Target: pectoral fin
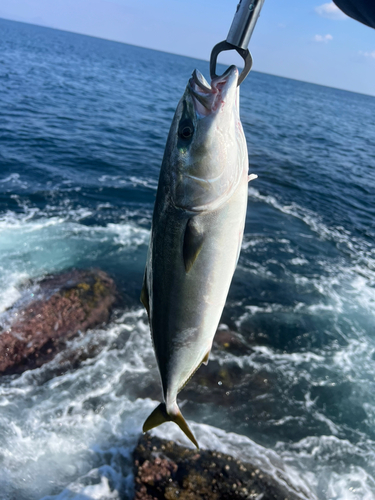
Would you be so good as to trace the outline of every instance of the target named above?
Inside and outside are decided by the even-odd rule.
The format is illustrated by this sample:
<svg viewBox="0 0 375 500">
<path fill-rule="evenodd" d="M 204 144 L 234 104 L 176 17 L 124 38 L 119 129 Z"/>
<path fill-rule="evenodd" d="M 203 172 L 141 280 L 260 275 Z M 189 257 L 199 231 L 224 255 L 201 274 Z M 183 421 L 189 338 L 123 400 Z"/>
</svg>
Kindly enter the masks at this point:
<svg viewBox="0 0 375 500">
<path fill-rule="evenodd" d="M 186 228 L 184 237 L 183 248 L 183 256 L 185 267 L 186 272 L 188 273 L 192 267 L 200 252 L 202 248 L 204 240 L 204 235 L 202 229 L 199 224 L 196 218 L 191 218 L 188 222 Z"/>
</svg>

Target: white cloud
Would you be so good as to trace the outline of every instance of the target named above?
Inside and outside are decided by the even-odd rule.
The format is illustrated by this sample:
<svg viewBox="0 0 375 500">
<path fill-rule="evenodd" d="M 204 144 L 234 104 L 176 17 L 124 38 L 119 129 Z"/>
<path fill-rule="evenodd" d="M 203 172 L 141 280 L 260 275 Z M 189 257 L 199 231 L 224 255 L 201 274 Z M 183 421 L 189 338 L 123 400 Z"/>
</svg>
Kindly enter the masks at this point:
<svg viewBox="0 0 375 500">
<path fill-rule="evenodd" d="M 343 20 L 347 18 L 347 17 L 333 2 L 329 2 L 321 5 L 315 8 L 315 12 L 320 16 L 326 18 L 334 20 Z"/>
<path fill-rule="evenodd" d="M 368 58 L 372 58 L 375 59 L 375 50 L 371 52 L 358 51 L 360 55 Z"/>
<path fill-rule="evenodd" d="M 314 40 L 316 42 L 320 42 L 327 43 L 333 39 L 332 35 L 329 34 L 325 35 L 317 35 L 319 34 L 315 35 Z"/>
</svg>

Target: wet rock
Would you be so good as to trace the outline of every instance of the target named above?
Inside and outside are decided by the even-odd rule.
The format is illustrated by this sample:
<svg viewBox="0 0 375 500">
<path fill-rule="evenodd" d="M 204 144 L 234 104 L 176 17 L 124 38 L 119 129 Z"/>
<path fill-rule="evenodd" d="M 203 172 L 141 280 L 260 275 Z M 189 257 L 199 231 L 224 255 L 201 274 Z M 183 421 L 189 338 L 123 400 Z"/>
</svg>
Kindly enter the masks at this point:
<svg viewBox="0 0 375 500">
<path fill-rule="evenodd" d="M 155 500 L 163 498 L 169 500 L 233 500 L 246 499 L 251 500 L 306 500 L 306 496 L 301 496 L 288 490 L 273 478 L 251 464 L 243 462 L 225 454 L 207 450 L 194 450 L 180 446 L 171 441 L 163 440 L 146 434 L 140 438 L 134 454 L 135 500 Z"/>
<path fill-rule="evenodd" d="M 232 390 L 241 389 L 243 385 L 248 385 L 248 375 L 241 365 L 235 362 L 236 358 L 240 358 L 253 352 L 239 333 L 232 331 L 226 325 L 220 324 L 214 338 L 211 358 L 207 366 L 202 365 L 189 383 L 183 390 L 180 396 L 181 399 L 201 403 L 211 402 L 219 405 L 228 407 L 238 402 L 238 394 Z M 228 358 L 224 364 L 221 360 Z"/>
<path fill-rule="evenodd" d="M 65 273 L 46 277 L 35 286 L 29 300 L 23 300 L 22 305 L 18 304 L 8 311 L 6 325 L 0 333 L 0 374 L 20 373 L 28 369 L 38 367 L 50 360 L 66 346 L 66 342 L 79 332 L 83 333 L 88 329 L 107 322 L 117 297 L 114 281 L 105 273 L 99 270 L 72 270 Z"/>
<path fill-rule="evenodd" d="M 224 324 L 220 324 L 214 338 L 213 350 L 225 351 L 236 356 L 241 356 L 252 353 L 252 349 L 247 344 L 239 333 L 232 331 Z"/>
</svg>

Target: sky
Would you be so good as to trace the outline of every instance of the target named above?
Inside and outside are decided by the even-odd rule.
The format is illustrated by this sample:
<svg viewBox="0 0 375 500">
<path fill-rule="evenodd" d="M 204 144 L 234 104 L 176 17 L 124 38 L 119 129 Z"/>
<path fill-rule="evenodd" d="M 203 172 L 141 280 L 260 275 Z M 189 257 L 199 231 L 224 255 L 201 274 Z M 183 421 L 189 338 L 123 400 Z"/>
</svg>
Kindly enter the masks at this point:
<svg viewBox="0 0 375 500">
<path fill-rule="evenodd" d="M 266 0 L 249 46 L 254 60 L 254 70 L 367 94 L 375 95 L 375 31 L 345 16 L 332 2 L 325 0 Z M 0 17 L 89 35 L 208 60 L 213 46 L 220 41 L 225 40 L 237 6 L 237 0 L 0 0 Z M 240 62 L 230 51 L 221 57 L 221 61 L 227 63 Z"/>
</svg>

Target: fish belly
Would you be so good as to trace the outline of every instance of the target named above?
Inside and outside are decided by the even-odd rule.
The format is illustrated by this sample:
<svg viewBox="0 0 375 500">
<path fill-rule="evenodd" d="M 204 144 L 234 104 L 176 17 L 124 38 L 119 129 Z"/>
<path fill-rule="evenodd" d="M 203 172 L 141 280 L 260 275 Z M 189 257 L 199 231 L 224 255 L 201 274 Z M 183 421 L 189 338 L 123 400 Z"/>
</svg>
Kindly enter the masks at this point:
<svg viewBox="0 0 375 500">
<path fill-rule="evenodd" d="M 230 199 L 222 206 L 214 211 L 195 214 L 177 208 L 170 204 L 159 204 L 163 208 L 155 212 L 150 246 L 147 276 L 150 305 L 150 325 L 164 393 L 165 400 L 172 400 L 195 372 L 211 349 L 213 338 L 217 329 L 237 262 L 242 240 L 247 206 L 247 179 L 243 179 Z M 197 220 L 202 231 L 202 243 L 201 248 L 190 270 L 186 271 L 183 253 L 184 238 L 187 224 L 192 217 Z"/>
</svg>

